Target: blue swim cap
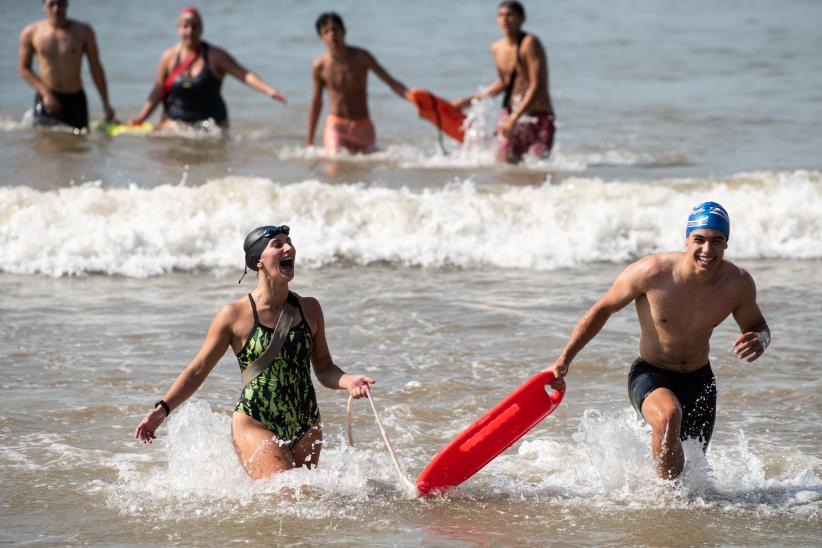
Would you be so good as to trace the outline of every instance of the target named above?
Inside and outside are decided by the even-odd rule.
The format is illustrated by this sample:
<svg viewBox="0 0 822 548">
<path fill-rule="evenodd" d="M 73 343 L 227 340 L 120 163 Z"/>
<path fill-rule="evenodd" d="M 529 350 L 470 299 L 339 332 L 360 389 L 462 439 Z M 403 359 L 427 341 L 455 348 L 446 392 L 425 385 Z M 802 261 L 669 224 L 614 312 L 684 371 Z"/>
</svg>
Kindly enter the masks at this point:
<svg viewBox="0 0 822 548">
<path fill-rule="evenodd" d="M 730 220 L 727 212 L 719 203 L 708 201 L 695 206 L 688 218 L 686 233 L 686 239 L 693 230 L 705 228 L 715 230 L 723 233 L 726 239 L 729 239 L 730 229 Z"/>
</svg>

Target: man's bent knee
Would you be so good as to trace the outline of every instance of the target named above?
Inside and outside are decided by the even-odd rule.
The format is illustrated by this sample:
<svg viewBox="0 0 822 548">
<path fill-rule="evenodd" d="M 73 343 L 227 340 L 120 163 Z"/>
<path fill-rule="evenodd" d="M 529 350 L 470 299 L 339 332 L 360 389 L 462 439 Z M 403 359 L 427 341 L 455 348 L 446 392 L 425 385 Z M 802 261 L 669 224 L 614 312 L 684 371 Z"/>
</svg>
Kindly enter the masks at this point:
<svg viewBox="0 0 822 548">
<path fill-rule="evenodd" d="M 648 395 L 642 405 L 642 414 L 645 419 L 652 427 L 670 431 L 671 427 L 674 427 L 678 433 L 682 419 L 682 409 L 680 404 L 675 395 L 669 390 L 660 388 Z"/>
</svg>

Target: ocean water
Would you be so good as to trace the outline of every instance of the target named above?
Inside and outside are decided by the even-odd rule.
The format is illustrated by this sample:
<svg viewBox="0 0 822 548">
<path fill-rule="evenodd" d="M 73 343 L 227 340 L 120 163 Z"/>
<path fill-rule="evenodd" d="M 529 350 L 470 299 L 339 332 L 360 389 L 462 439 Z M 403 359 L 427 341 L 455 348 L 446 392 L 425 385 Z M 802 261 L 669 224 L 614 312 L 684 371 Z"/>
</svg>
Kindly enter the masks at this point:
<svg viewBox="0 0 822 548">
<path fill-rule="evenodd" d="M 232 126 L 226 139 L 205 134 L 104 137 L 31 129 L 25 121 L 33 92 L 15 73 L 19 30 L 42 13 L 39 4 L 1 0 L 0 117 L 0 541 L 29 544 L 343 544 L 464 546 L 550 544 L 813 546 L 822 535 L 822 406 L 819 400 L 822 291 L 822 143 L 817 126 L 822 117 L 822 5 L 816 2 L 655 2 L 527 2 L 527 25 L 547 46 L 558 125 L 556 148 L 549 159 L 528 158 L 519 166 L 495 164 L 492 131 L 497 102 L 475 104 L 469 141 L 439 148 L 436 131 L 378 80 L 370 81 L 370 105 L 381 149 L 373 155 L 333 157 L 303 147 L 311 60 L 323 51 L 312 27 L 317 14 L 332 7 L 344 15 L 349 42 L 367 47 L 402 82 L 452 98 L 470 93 L 495 77 L 488 46 L 498 36 L 493 3 L 451 2 L 446 18 L 439 2 L 306 2 L 285 8 L 263 1 L 204 3 L 205 36 L 288 94 L 285 107 L 229 80 L 223 86 Z M 719 389 L 716 430 L 707 454 L 686 443 L 686 471 L 676 484 L 656 480 L 650 460 L 650 434 L 627 402 L 626 369 L 636 356 L 639 331 L 631 306 L 615 315 L 575 361 L 561 407 L 518 443 L 454 492 L 427 500 L 407 496 L 395 474 L 366 401 L 355 402 L 354 446 L 346 442 L 345 394 L 317 387 L 326 438 L 320 467 L 251 482 L 230 445 L 229 418 L 240 388 L 237 362 L 227 354 L 197 394 L 163 425 L 154 444 L 144 447 L 130 437 L 138 421 L 196 352 L 215 311 L 254 287 L 248 277 L 239 287 L 244 233 L 258 224 L 289 223 L 297 250 L 296 291 L 323 303 L 331 352 L 342 367 L 377 379 L 372 395 L 403 466 L 412 480 L 445 443 L 558 354 L 576 321 L 628 263 L 648 253 L 681 249 L 688 208 L 708 198 L 721 202 L 731 214 L 732 234 L 726 256 L 751 271 L 774 341 L 755 363 L 737 362 L 729 348 L 739 329 L 730 318 L 714 331 L 711 358 Z M 69 14 L 94 24 L 114 106 L 122 119 L 135 115 L 147 94 L 160 52 L 175 41 L 175 18 L 183 2 L 122 3 L 75 0 Z M 100 118 L 99 98 L 85 73 L 92 119 Z"/>
</svg>

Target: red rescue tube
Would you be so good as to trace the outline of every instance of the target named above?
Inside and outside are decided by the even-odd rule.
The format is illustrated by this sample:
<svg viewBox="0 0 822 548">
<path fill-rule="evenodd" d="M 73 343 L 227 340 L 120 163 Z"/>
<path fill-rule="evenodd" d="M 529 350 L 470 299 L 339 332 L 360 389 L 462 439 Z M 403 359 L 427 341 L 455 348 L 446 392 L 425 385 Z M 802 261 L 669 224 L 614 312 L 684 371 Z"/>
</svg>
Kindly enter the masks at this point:
<svg viewBox="0 0 822 548">
<path fill-rule="evenodd" d="M 508 448 L 537 424 L 556 409 L 564 395 L 564 390 L 548 393 L 545 385 L 555 380 L 553 372 L 543 371 L 528 380 L 450 442 L 436 455 L 419 476 L 416 484 L 420 494 L 427 495 L 455 487 L 469 478 Z"/>
<path fill-rule="evenodd" d="M 465 117 L 462 111 L 443 98 L 439 97 L 424 89 L 410 89 L 411 98 L 418 111 L 419 116 L 428 120 L 438 127 L 445 133 L 459 142 L 463 142 L 464 138 L 464 133 L 463 124 Z"/>
</svg>

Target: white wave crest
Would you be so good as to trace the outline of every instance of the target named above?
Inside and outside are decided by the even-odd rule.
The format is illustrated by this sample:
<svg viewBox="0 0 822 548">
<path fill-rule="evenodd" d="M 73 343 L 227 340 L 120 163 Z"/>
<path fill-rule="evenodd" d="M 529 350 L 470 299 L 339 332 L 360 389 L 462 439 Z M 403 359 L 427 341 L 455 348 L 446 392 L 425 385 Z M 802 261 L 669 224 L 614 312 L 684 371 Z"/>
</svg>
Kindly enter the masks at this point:
<svg viewBox="0 0 822 548">
<path fill-rule="evenodd" d="M 648 253 L 682 249 L 686 216 L 692 205 L 709 199 L 723 203 L 731 217 L 730 259 L 782 258 L 815 259 L 822 257 L 822 173 L 800 171 L 780 173 L 763 172 L 742 174 L 718 180 L 668 180 L 653 182 L 613 182 L 577 177 L 555 185 L 478 187 L 469 180 L 421 190 L 397 189 L 361 184 L 328 184 L 312 180 L 286 185 L 265 178 L 227 177 L 200 186 L 166 185 L 153 188 L 107 188 L 95 183 L 43 192 L 26 187 L 0 187 L 0 252 L 3 256 L 2 271 L 18 273 L 41 273 L 56 276 L 95 272 L 140 277 L 178 270 L 239 268 L 243 265 L 242 240 L 247 231 L 262 224 L 290 224 L 300 263 L 313 268 L 339 261 L 365 265 L 379 263 L 424 267 L 491 267 L 545 270 L 602 261 L 624 262 Z"/>
</svg>

